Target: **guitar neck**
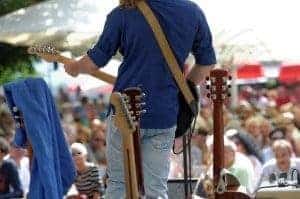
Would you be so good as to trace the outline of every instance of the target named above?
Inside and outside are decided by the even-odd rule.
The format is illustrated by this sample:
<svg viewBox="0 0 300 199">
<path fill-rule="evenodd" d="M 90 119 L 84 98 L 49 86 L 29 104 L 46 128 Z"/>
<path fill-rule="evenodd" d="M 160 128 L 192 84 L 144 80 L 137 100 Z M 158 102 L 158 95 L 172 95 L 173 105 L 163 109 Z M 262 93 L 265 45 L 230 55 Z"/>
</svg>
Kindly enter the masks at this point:
<svg viewBox="0 0 300 199">
<path fill-rule="evenodd" d="M 223 104 L 221 103 L 215 103 L 213 107 L 213 126 L 214 130 L 213 151 L 213 171 L 214 187 L 217 187 L 220 177 L 221 170 L 224 168 L 224 135 L 223 108 Z M 215 194 L 215 198 L 217 199 L 221 199 L 222 198 L 219 194 Z"/>
<path fill-rule="evenodd" d="M 126 190 L 126 199 L 139 199 L 139 194 L 138 177 L 137 173 L 135 151 L 134 147 L 133 134 L 122 134 L 123 143 L 123 147 L 124 167 L 125 184 Z"/>
<path fill-rule="evenodd" d="M 136 171 L 137 177 L 137 181 L 139 194 L 140 196 L 144 196 L 145 195 L 144 182 L 143 175 L 142 158 L 140 147 L 140 129 L 141 128 L 137 127 L 135 132 L 133 135 L 133 140 L 135 156 Z"/>
<path fill-rule="evenodd" d="M 96 78 L 106 82 L 110 84 L 114 84 L 116 80 L 116 77 L 113 76 L 107 73 L 103 72 L 99 70 L 95 70 L 95 71 L 91 73 L 92 76 Z M 56 55 L 57 61 L 58 62 L 64 64 L 68 64 L 74 61 L 73 59 L 65 57 L 65 56 L 60 55 Z"/>
</svg>

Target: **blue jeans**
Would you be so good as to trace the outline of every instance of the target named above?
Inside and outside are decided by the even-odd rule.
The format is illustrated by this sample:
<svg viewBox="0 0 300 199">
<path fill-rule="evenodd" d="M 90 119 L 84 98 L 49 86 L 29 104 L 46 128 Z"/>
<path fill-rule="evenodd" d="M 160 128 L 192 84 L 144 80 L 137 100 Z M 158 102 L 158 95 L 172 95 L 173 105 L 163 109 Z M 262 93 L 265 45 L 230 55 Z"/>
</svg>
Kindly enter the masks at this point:
<svg viewBox="0 0 300 199">
<path fill-rule="evenodd" d="M 170 158 L 170 153 L 175 135 L 176 127 L 165 129 L 141 129 L 141 150 L 143 161 L 144 184 L 147 197 L 167 199 L 167 181 L 169 172 Z M 109 178 L 108 181 L 108 185 L 105 196 L 106 199 L 118 199 L 125 198 L 125 187 L 123 163 L 122 138 L 120 133 L 113 123 L 111 115 L 108 119 L 108 129 L 106 138 L 107 146 L 107 160 L 108 166 L 107 170 Z"/>
</svg>

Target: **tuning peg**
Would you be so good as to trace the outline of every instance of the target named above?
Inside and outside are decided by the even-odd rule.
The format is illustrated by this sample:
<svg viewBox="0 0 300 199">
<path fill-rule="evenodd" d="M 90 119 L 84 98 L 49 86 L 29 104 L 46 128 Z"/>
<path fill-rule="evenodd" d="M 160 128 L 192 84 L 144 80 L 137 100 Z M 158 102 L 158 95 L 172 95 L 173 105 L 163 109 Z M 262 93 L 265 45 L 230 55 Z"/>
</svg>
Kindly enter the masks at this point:
<svg viewBox="0 0 300 199">
<path fill-rule="evenodd" d="M 232 80 L 232 76 L 228 76 L 228 80 L 232 81 L 230 80 Z"/>
<path fill-rule="evenodd" d="M 206 98 L 211 98 L 211 94 L 209 93 L 208 92 L 206 96 L 208 97 Z"/>
<path fill-rule="evenodd" d="M 13 117 L 15 118 L 13 119 L 19 120 L 17 119 L 21 119 L 21 117 L 17 115 Z"/>
<path fill-rule="evenodd" d="M 129 98 L 126 94 L 122 94 L 122 98 L 125 103 L 129 103 L 130 99 Z"/>
<path fill-rule="evenodd" d="M 217 98 L 217 97 L 214 93 L 212 96 L 213 101 L 214 100 L 218 99 Z"/>
<path fill-rule="evenodd" d="M 17 128 L 19 128 L 17 129 L 21 128 L 21 124 L 18 122 L 15 123 L 16 127 Z"/>
<path fill-rule="evenodd" d="M 137 100 L 140 100 L 146 97 L 146 94 L 145 93 L 141 93 L 141 95 L 135 96 L 136 101 Z"/>
<path fill-rule="evenodd" d="M 139 115 L 144 114 L 147 112 L 144 108 L 143 110 L 139 111 L 138 112 Z"/>
<path fill-rule="evenodd" d="M 216 82 L 216 78 L 215 77 L 211 77 L 211 82 L 214 83 Z"/>
<path fill-rule="evenodd" d="M 227 96 L 230 97 L 231 97 L 231 93 L 227 93 Z"/>
<path fill-rule="evenodd" d="M 205 79 L 207 80 L 205 81 L 209 81 L 210 79 L 208 75 Z"/>
<path fill-rule="evenodd" d="M 217 87 L 216 89 L 216 86 L 212 86 L 212 91 L 216 91 Z"/>
<path fill-rule="evenodd" d="M 226 98 L 226 94 L 222 94 L 222 100 L 225 100 Z M 228 94 L 227 93 L 227 95 L 228 95 Z"/>
<path fill-rule="evenodd" d="M 140 108 L 146 105 L 146 104 L 147 103 L 144 102 L 136 104 L 136 108 Z"/>
<path fill-rule="evenodd" d="M 210 85 L 206 85 L 206 89 L 209 90 L 210 89 Z"/>
<path fill-rule="evenodd" d="M 137 118 L 135 116 L 131 116 L 132 121 L 136 121 Z"/>
<path fill-rule="evenodd" d="M 223 85 L 222 87 L 222 91 L 226 91 L 227 87 Z"/>
<path fill-rule="evenodd" d="M 14 113 L 18 112 L 18 109 L 15 105 L 12 110 L 13 110 Z"/>
<path fill-rule="evenodd" d="M 230 83 L 228 86 L 227 84 L 227 88 L 230 89 L 232 89 L 230 88 L 232 87 Z"/>
<path fill-rule="evenodd" d="M 142 106 L 146 106 L 146 104 L 147 103 L 143 102 L 139 104 Z"/>
</svg>

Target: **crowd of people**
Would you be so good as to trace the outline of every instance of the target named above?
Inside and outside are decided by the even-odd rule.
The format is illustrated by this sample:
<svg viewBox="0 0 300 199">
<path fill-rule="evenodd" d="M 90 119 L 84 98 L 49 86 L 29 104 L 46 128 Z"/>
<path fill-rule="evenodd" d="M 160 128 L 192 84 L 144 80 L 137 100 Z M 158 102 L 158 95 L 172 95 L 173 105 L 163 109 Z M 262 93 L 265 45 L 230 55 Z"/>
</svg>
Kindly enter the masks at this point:
<svg viewBox="0 0 300 199">
<path fill-rule="evenodd" d="M 248 86 L 240 90 L 239 103 L 235 107 L 224 106 L 224 134 L 225 158 L 224 167 L 235 176 L 239 181 L 250 193 L 254 193 L 265 180 L 269 180 L 271 175 L 291 172 L 295 170 L 300 171 L 300 162 L 298 158 L 300 154 L 300 102 L 290 97 L 290 95 L 280 93 L 284 87 L 272 89 L 254 89 Z M 106 175 L 106 117 L 109 105 L 102 94 L 95 98 L 90 98 L 83 95 L 79 92 L 72 97 L 62 88 L 55 97 L 66 139 L 68 141 L 77 172 L 77 177 L 69 193 L 69 198 L 79 194 L 83 198 L 98 198 L 104 195 Z M 1 104 L 0 115 L 0 196 L 10 195 L 15 197 L 26 194 L 29 190 L 30 176 L 30 167 L 27 149 L 16 148 L 13 144 L 15 125 L 8 108 L 5 104 Z M 213 163 L 212 142 L 213 127 L 212 104 L 203 98 L 200 111 L 196 123 L 196 127 L 192 137 L 192 177 L 199 178 L 211 172 Z M 182 154 L 177 155 L 172 152 L 169 178 L 183 178 Z M 176 144 L 180 144 L 180 140 L 176 140 Z"/>
</svg>

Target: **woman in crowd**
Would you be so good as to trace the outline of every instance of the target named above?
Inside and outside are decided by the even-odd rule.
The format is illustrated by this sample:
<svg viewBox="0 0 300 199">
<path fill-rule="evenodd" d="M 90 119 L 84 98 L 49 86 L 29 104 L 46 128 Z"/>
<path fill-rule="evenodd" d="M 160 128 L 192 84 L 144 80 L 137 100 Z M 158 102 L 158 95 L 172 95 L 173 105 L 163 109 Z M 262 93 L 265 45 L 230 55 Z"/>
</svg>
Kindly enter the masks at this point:
<svg viewBox="0 0 300 199">
<path fill-rule="evenodd" d="M 99 176 L 99 172 L 98 167 L 93 164 L 90 163 L 86 161 L 87 156 L 87 150 L 85 146 L 83 144 L 79 143 L 73 143 L 71 146 L 72 154 L 74 162 L 76 167 L 77 173 L 75 184 L 77 191 L 82 195 L 86 195 L 88 199 L 96 199 L 100 198 L 101 194 L 100 192 L 101 190 L 101 186 Z"/>
</svg>

